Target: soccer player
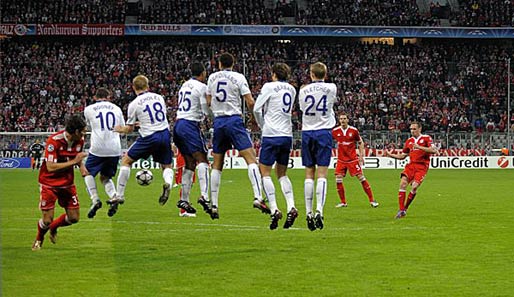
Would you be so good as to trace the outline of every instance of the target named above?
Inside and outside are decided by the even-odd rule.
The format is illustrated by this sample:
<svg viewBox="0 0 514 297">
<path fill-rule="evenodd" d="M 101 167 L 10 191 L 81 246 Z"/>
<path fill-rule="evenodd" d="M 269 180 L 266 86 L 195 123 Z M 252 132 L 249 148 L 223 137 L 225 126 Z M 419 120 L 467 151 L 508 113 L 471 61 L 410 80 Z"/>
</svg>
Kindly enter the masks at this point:
<svg viewBox="0 0 514 297">
<path fill-rule="evenodd" d="M 392 158 L 402 160 L 409 156 L 410 160 L 401 174 L 400 188 L 398 196 L 399 200 L 399 210 L 396 217 L 398 219 L 405 217 L 408 208 L 416 196 L 418 187 L 421 185 L 428 171 L 430 162 L 430 155 L 438 152 L 436 147 L 433 144 L 432 138 L 428 135 L 421 134 L 422 128 L 420 123 L 415 121 L 410 124 L 411 137 L 405 142 L 402 152 L 398 154 L 396 154 L 385 151 L 385 155 Z M 405 203 L 406 189 L 408 184 L 411 184 L 411 190 Z"/>
<path fill-rule="evenodd" d="M 136 139 L 122 159 L 116 187 L 117 191 L 116 196 L 107 201 L 110 206 L 108 215 L 113 216 L 117 211 L 119 204 L 123 204 L 125 200 L 125 189 L 130 173 L 131 165 L 136 161 L 142 158 L 147 158 L 151 155 L 154 161 L 160 163 L 163 171 L 163 177 L 164 181 L 162 194 L 159 198 L 159 204 L 163 205 L 168 201 L 173 182 L 174 173 L 172 167 L 172 162 L 173 154 L 171 148 L 171 140 L 168 121 L 166 114 L 166 106 L 163 96 L 149 91 L 149 82 L 147 77 L 143 75 L 138 75 L 133 80 L 132 87 L 137 96 L 129 105 L 127 120 L 125 126 L 118 125 L 113 128 L 115 132 L 126 134 L 133 131 L 137 121 L 139 121 L 139 133 L 141 137 Z"/>
<path fill-rule="evenodd" d="M 264 213 L 271 214 L 269 209 L 262 199 L 261 186 L 261 176 L 257 163 L 255 150 L 253 148 L 252 142 L 244 126 L 242 115 L 241 97 L 242 95 L 250 111 L 253 109 L 254 101 L 246 79 L 242 74 L 232 71 L 234 64 L 234 57 L 228 53 L 222 53 L 219 58 L 219 64 L 220 71 L 214 73 L 209 76 L 206 99 L 211 108 L 214 116 L 213 151 L 213 161 L 211 175 L 211 219 L 219 219 L 218 206 L 218 197 L 222 171 L 224 162 L 224 158 L 226 151 L 234 147 L 238 150 L 240 155 L 244 158 L 248 166 L 248 175 L 253 189 L 254 195 L 253 207 L 260 209 Z"/>
<path fill-rule="evenodd" d="M 290 74 L 290 70 L 289 66 L 283 63 L 276 63 L 272 68 L 272 81 L 263 85 L 261 92 L 256 101 L 254 108 L 255 119 L 262 130 L 262 135 L 261 148 L 259 158 L 259 166 L 262 176 L 263 187 L 266 195 L 268 197 L 271 214 L 270 230 L 277 229 L 278 222 L 282 217 L 282 212 L 278 209 L 275 194 L 275 188 L 271 176 L 272 166 L 276 163 L 275 171 L 283 193 L 286 199 L 288 213 L 284 228 L 290 228 L 293 224 L 298 215 L 297 209 L 295 208 L 292 184 L 286 173 L 292 146 L 292 128 L 291 115 L 296 95 L 296 89 L 287 82 Z"/>
<path fill-rule="evenodd" d="M 193 181 L 195 169 L 197 168 L 201 195 L 197 201 L 204 209 L 207 213 L 211 213 L 208 191 L 209 187 L 209 168 L 207 156 L 207 149 L 203 135 L 200 129 L 200 123 L 209 112 L 206 99 L 207 86 L 203 83 L 206 79 L 207 75 L 204 65 L 198 61 L 191 64 L 192 78 L 184 83 L 179 90 L 179 102 L 177 114 L 177 120 L 173 129 L 173 141 L 184 158 L 185 164 L 181 180 L 182 182 L 180 199 L 176 206 L 190 214 L 193 214 L 197 211 L 190 205 L 190 193 Z"/>
<path fill-rule="evenodd" d="M 94 97 L 96 102 L 86 107 L 84 111 L 84 115 L 91 132 L 91 146 L 89 150 L 89 154 L 85 165 L 87 172 L 84 178 L 92 203 L 88 213 L 88 218 L 94 218 L 98 209 L 102 208 L 102 203 L 99 197 L 95 180 L 96 175 L 100 172 L 100 180 L 109 198 L 112 199 L 116 194 L 115 184 L 112 180 L 116 173 L 121 153 L 121 143 L 119 133 L 112 131 L 116 125 L 125 125 L 122 110 L 116 105 L 110 102 L 111 93 L 105 88 L 98 88 Z"/>
<path fill-rule="evenodd" d="M 84 140 L 84 136 L 86 132 L 86 123 L 83 118 L 78 115 L 73 115 L 65 122 L 65 130 L 56 133 L 47 138 L 44 159 L 39 173 L 40 193 L 39 207 L 42 213 L 42 218 L 38 221 L 37 235 L 32 247 L 32 251 L 41 250 L 45 235 L 50 230 L 50 239 L 52 243 L 56 244 L 57 232 L 58 228 L 77 223 L 80 217 L 79 206 L 79 201 L 74 183 L 74 165 L 80 165 L 81 171 L 85 170 L 83 160 L 88 154 L 83 152 Z M 54 220 L 54 213 L 56 201 L 66 212 Z"/>
<path fill-rule="evenodd" d="M 175 177 L 174 188 L 182 185 L 183 175 L 183 174 L 185 167 L 185 160 L 183 156 L 178 149 L 174 145 L 173 150 L 175 157 L 176 162 L 175 165 Z M 179 216 L 182 217 L 196 217 L 196 213 L 189 213 L 185 210 L 181 208 L 179 208 Z M 191 186 L 194 184 L 196 176 L 197 175 L 193 174 L 193 178 Z M 182 187 L 179 192 L 179 197 L 182 197 Z"/>
<path fill-rule="evenodd" d="M 349 125 L 349 119 L 347 113 L 341 113 L 339 116 L 340 125 L 332 130 L 332 136 L 337 143 L 337 150 L 338 154 L 337 163 L 335 171 L 337 191 L 341 202 L 335 206 L 338 208 L 343 207 L 347 207 L 343 180 L 348 170 L 352 177 L 356 176 L 361 183 L 363 189 L 368 197 L 371 207 L 375 208 L 379 206 L 378 202 L 374 200 L 371 188 L 362 171 L 362 167 L 364 164 L 364 143 L 358 130 L 354 127 Z M 359 154 L 356 153 L 356 143 L 358 143 Z"/>
<path fill-rule="evenodd" d="M 312 82 L 299 90 L 299 105 L 303 113 L 302 118 L 302 163 L 305 167 L 304 193 L 307 217 L 307 225 L 310 230 L 323 229 L 324 225 L 324 221 L 323 210 L 326 198 L 327 186 L 327 181 L 326 177 L 331 158 L 332 148 L 332 137 L 331 132 L 336 123 L 333 106 L 336 99 L 337 89 L 336 84 L 324 82 L 327 72 L 327 68 L 325 64 L 318 62 L 310 65 L 310 75 Z M 316 194 L 317 207 L 315 216 L 313 213 L 314 178 L 317 173 Z"/>
<path fill-rule="evenodd" d="M 31 156 L 33 160 L 32 166 L 32 170 L 33 170 L 37 168 L 39 171 L 41 164 L 42 151 L 44 150 L 44 146 L 41 144 L 39 139 L 37 139 L 34 144 L 32 144 L 30 148 Z"/>
</svg>

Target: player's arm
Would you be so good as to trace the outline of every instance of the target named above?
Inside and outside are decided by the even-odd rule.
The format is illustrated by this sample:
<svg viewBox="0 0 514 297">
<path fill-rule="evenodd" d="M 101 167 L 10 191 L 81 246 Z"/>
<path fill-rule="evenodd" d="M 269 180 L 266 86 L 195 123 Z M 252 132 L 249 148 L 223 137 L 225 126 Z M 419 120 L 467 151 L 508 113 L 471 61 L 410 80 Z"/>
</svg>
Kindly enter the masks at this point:
<svg viewBox="0 0 514 297">
<path fill-rule="evenodd" d="M 250 112 L 252 112 L 254 109 L 255 102 L 251 93 L 250 93 L 243 95 L 243 97 Z"/>
<path fill-rule="evenodd" d="M 386 157 L 390 157 L 396 159 L 401 160 L 405 159 L 408 155 L 407 153 L 402 152 L 398 154 L 395 154 L 390 152 L 386 150 L 385 151 L 385 155 Z"/>
<path fill-rule="evenodd" d="M 414 150 L 415 149 L 419 149 L 427 153 L 434 154 L 436 154 L 438 152 L 437 148 L 433 145 L 431 145 L 428 147 L 421 146 L 416 143 L 416 144 L 413 145 Z"/>
<path fill-rule="evenodd" d="M 75 158 L 66 162 L 58 163 L 53 161 L 54 157 L 51 161 L 47 159 L 46 165 L 49 172 L 53 172 L 61 170 L 66 169 L 75 165 L 85 166 L 82 163 L 83 160 L 88 154 L 84 152 L 81 152 L 77 154 Z"/>
<path fill-rule="evenodd" d="M 213 116 L 212 110 L 209 108 L 210 104 L 210 100 L 213 98 L 208 95 L 206 93 L 206 88 L 205 90 L 201 90 L 200 93 L 199 98 L 200 96 L 200 106 L 203 114 L 208 117 L 212 118 Z M 207 96 L 209 96 L 210 99 L 208 100 L 207 101 Z"/>
<path fill-rule="evenodd" d="M 359 163 L 361 166 L 364 165 L 364 152 L 365 154 L 364 147 L 364 142 L 362 138 L 363 137 L 359 137 L 358 145 L 359 157 Z"/>
<path fill-rule="evenodd" d="M 269 97 L 264 92 L 264 87 L 262 91 L 261 89 L 261 93 L 258 97 L 255 103 L 253 112 L 254 114 L 255 119 L 261 130 L 264 124 L 264 119 L 263 108 L 266 102 L 268 101 Z"/>
<path fill-rule="evenodd" d="M 133 125 L 128 124 L 124 126 L 118 125 L 114 127 L 114 131 L 119 133 L 122 134 L 126 134 L 130 133 L 134 131 L 134 125 Z"/>
</svg>

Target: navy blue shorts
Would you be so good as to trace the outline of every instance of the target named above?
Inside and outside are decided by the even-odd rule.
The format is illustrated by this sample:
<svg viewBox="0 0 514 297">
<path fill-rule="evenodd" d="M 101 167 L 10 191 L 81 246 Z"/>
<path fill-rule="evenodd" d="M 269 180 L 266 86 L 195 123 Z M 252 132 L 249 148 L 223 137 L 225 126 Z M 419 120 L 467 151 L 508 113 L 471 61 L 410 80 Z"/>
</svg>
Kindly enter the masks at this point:
<svg viewBox="0 0 514 297">
<path fill-rule="evenodd" d="M 253 147 L 250 137 L 244 126 L 242 118 L 238 114 L 233 116 L 222 116 L 214 118 L 213 150 L 214 153 L 223 154 L 228 150 L 232 149 L 232 145 L 236 149 L 240 151 Z"/>
<path fill-rule="evenodd" d="M 302 156 L 302 165 L 306 167 L 312 167 L 316 165 L 328 167 L 330 163 L 331 159 L 332 151 L 332 138 L 331 129 L 323 129 L 325 130 L 307 131 L 302 131 L 302 148 L 301 152 Z"/>
<path fill-rule="evenodd" d="M 130 158 L 136 161 L 142 158 L 147 159 L 151 155 L 154 161 L 164 165 L 171 165 L 172 163 L 173 153 L 171 149 L 171 139 L 169 129 L 164 129 L 166 130 L 159 131 L 145 137 L 140 137 L 132 144 L 127 153 Z"/>
<path fill-rule="evenodd" d="M 200 129 L 199 122 L 192 121 L 184 119 L 180 119 L 174 124 L 173 135 L 173 141 L 183 155 L 191 155 L 196 152 L 208 153 L 207 152 L 206 144 Z"/>
<path fill-rule="evenodd" d="M 263 137 L 262 140 L 261 147 L 259 155 L 259 163 L 269 166 L 271 166 L 276 162 L 281 165 L 288 165 L 289 161 L 290 154 L 292 146 L 292 137 Z"/>
<path fill-rule="evenodd" d="M 115 157 L 102 157 L 96 156 L 90 153 L 89 152 L 86 162 L 85 166 L 91 176 L 95 177 L 100 172 L 104 177 L 112 178 L 116 173 L 118 167 L 119 161 L 119 156 Z"/>
</svg>

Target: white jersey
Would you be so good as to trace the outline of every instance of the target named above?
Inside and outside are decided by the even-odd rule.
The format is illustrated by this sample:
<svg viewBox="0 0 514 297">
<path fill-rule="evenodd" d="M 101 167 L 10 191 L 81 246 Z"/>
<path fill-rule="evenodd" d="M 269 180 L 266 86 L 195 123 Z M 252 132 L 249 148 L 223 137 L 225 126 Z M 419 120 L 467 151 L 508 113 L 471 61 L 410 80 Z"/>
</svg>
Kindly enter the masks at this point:
<svg viewBox="0 0 514 297">
<path fill-rule="evenodd" d="M 306 131 L 326 129 L 332 129 L 336 124 L 335 114 L 333 108 L 337 93 L 337 88 L 335 84 L 322 82 L 314 82 L 302 88 L 299 92 L 299 105 L 303 113 L 302 120 L 302 131 Z"/>
<path fill-rule="evenodd" d="M 211 109 L 215 117 L 221 116 L 240 115 L 242 114 L 241 101 L 241 96 L 251 93 L 246 78 L 241 74 L 233 71 L 223 70 L 214 73 L 209 76 L 207 87 L 207 95 L 212 95 L 211 105 Z"/>
<path fill-rule="evenodd" d="M 166 105 L 163 97 L 158 94 L 150 92 L 144 92 L 137 96 L 129 105 L 128 109 L 127 124 L 130 125 L 134 125 L 138 120 L 140 128 L 139 132 L 142 137 L 149 136 L 155 132 L 164 130 L 169 128 L 169 125 L 166 114 Z"/>
<path fill-rule="evenodd" d="M 91 145 L 89 151 L 93 155 L 101 157 L 113 157 L 121 155 L 121 146 L 119 133 L 113 131 L 114 126 L 121 125 L 121 126 L 125 125 L 122 110 L 116 105 L 108 101 L 100 101 L 88 106 L 84 110 L 84 115 L 87 123 L 91 130 Z"/>
<path fill-rule="evenodd" d="M 207 86 L 201 82 L 196 79 L 192 78 L 184 83 L 181 87 L 179 91 L 179 99 L 177 115 L 177 119 L 184 119 L 198 122 L 202 121 L 205 112 L 202 108 L 202 104 L 204 107 L 207 103 L 205 98 Z"/>
<path fill-rule="evenodd" d="M 296 89 L 287 82 L 276 81 L 264 84 L 254 106 L 254 114 L 257 122 L 261 128 L 263 137 L 272 137 L 287 136 L 292 137 L 292 126 L 291 117 L 292 109 L 296 95 Z"/>
</svg>

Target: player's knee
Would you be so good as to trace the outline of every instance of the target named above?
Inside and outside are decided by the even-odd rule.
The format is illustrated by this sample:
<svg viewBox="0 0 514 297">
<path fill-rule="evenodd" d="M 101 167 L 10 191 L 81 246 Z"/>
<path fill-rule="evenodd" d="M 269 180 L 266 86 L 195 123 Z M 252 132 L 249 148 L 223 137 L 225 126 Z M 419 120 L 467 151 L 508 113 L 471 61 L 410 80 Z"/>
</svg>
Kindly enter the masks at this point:
<svg viewBox="0 0 514 297">
<path fill-rule="evenodd" d="M 366 180 L 365 176 L 363 175 L 359 175 L 358 178 L 359 181 L 362 182 Z"/>
<path fill-rule="evenodd" d="M 79 221 L 79 217 L 77 216 L 70 216 L 72 217 L 68 217 L 68 219 L 69 223 L 74 224 L 78 223 Z"/>
<path fill-rule="evenodd" d="M 341 176 L 336 176 L 335 180 L 337 184 L 338 183 L 343 183 L 343 177 Z"/>
</svg>

